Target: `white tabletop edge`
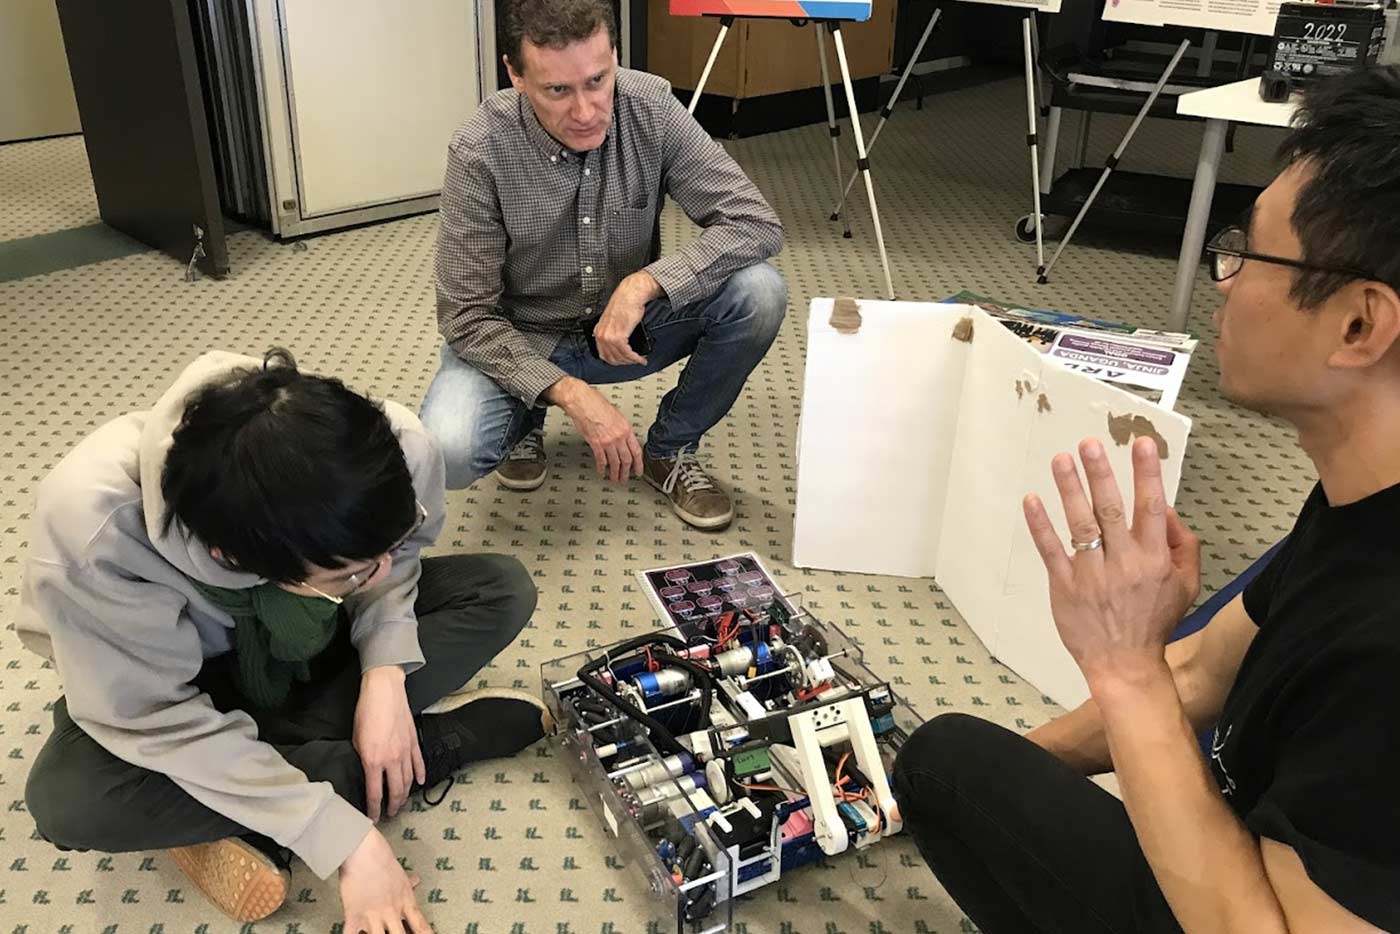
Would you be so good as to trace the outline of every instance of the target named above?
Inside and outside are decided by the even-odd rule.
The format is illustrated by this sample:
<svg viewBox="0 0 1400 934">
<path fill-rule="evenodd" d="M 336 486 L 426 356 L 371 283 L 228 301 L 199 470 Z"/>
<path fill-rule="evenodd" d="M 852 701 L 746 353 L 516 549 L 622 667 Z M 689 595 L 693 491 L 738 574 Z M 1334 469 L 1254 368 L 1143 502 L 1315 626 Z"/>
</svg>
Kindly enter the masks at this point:
<svg viewBox="0 0 1400 934">
<path fill-rule="evenodd" d="M 1261 100 L 1258 93 L 1260 78 L 1251 78 L 1178 96 L 1177 102 L 1178 114 L 1263 126 L 1288 127 L 1296 108 L 1296 98 L 1284 103 L 1270 103 Z"/>
</svg>

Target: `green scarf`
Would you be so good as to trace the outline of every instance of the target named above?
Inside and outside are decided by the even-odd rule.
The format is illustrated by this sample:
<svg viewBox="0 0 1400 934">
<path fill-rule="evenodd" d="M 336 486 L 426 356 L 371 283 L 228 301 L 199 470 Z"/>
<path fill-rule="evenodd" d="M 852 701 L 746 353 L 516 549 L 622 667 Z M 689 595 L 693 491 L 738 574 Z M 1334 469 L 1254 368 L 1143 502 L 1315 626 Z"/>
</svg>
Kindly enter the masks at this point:
<svg viewBox="0 0 1400 934">
<path fill-rule="evenodd" d="M 218 607 L 232 616 L 235 622 L 236 680 L 241 693 L 256 706 L 267 709 L 279 708 L 286 700 L 294 679 L 305 683 L 310 678 L 309 661 L 326 648 L 337 628 L 340 607 L 324 598 L 303 596 L 289 592 L 270 582 L 246 589 L 227 589 L 192 581 L 196 589 Z"/>
</svg>

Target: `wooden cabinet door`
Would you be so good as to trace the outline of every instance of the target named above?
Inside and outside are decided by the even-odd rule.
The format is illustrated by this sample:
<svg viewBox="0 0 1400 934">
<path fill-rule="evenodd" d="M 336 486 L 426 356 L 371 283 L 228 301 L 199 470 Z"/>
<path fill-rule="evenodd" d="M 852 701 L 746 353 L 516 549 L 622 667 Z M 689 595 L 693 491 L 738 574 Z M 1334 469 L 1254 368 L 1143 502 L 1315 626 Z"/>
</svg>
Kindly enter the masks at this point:
<svg viewBox="0 0 1400 934">
<path fill-rule="evenodd" d="M 184 0 L 56 0 L 101 216 L 106 224 L 187 263 L 201 241 L 204 255 L 197 261 L 200 269 L 216 277 L 228 273 L 229 261 L 188 8 Z"/>
</svg>

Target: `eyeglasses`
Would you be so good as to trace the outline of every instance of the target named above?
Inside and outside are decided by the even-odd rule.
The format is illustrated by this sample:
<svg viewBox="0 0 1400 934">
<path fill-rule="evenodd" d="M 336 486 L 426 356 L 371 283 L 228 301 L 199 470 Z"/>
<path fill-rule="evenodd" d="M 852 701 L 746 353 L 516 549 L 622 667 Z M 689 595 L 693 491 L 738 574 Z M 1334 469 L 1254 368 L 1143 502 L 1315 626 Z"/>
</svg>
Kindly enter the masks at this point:
<svg viewBox="0 0 1400 934">
<path fill-rule="evenodd" d="M 1223 229 L 1206 245 L 1205 249 L 1210 258 L 1210 274 L 1213 281 L 1218 283 L 1229 279 L 1238 273 L 1246 259 L 1299 269 L 1341 275 L 1359 279 L 1376 279 L 1373 274 L 1354 268 L 1309 263 L 1304 261 L 1252 252 L 1248 250 L 1248 235 L 1244 227 L 1230 226 Z"/>
<path fill-rule="evenodd" d="M 351 586 L 344 594 L 337 596 L 325 592 L 305 581 L 298 581 L 297 585 L 309 590 L 318 596 L 338 605 L 343 604 L 345 600 L 360 591 L 380 570 L 385 560 L 397 551 L 419 531 L 426 521 L 427 515 L 425 507 L 419 502 L 415 500 L 416 512 L 416 520 L 408 531 L 390 546 L 376 559 L 371 567 L 349 574 L 345 581 Z"/>
<path fill-rule="evenodd" d="M 361 590 L 378 572 L 385 558 L 382 556 L 376 560 L 371 568 L 364 572 L 353 572 L 345 579 L 351 586 L 342 596 L 336 596 L 325 592 L 305 581 L 297 582 L 297 585 L 311 591 L 316 595 L 338 605 L 343 604 L 345 600 Z"/>
</svg>

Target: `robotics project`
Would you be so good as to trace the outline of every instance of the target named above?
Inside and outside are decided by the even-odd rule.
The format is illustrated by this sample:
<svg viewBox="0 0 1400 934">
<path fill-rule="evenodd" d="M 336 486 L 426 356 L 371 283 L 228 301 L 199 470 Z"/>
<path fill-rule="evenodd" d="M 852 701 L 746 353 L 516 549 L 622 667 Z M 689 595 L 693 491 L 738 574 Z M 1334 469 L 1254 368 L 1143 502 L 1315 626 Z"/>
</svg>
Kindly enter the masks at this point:
<svg viewBox="0 0 1400 934">
<path fill-rule="evenodd" d="M 808 863 L 870 846 L 900 831 L 887 775 L 895 753 L 919 722 L 913 710 L 863 664 L 860 648 L 833 625 L 819 621 L 795 599 L 780 594 L 756 555 L 744 554 L 709 562 L 640 572 L 643 588 L 668 625 L 651 632 L 544 664 L 544 697 L 559 726 L 555 742 L 605 825 L 647 876 L 652 893 L 650 930 L 705 934 L 732 930 L 736 899 Z"/>
</svg>

